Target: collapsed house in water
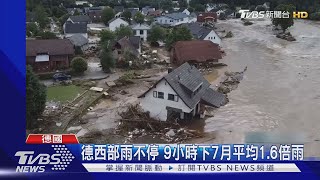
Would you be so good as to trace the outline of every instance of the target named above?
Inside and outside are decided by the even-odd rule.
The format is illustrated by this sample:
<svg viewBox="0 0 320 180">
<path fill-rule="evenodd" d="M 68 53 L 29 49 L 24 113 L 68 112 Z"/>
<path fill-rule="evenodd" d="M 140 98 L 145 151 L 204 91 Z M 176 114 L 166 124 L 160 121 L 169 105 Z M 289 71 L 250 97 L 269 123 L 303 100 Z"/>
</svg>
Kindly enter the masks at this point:
<svg viewBox="0 0 320 180">
<path fill-rule="evenodd" d="M 151 117 L 158 120 L 165 121 L 168 119 L 172 119 L 176 118 L 183 119 L 191 119 L 198 115 L 204 114 L 205 105 L 214 107 L 218 108 L 226 103 L 226 98 L 224 94 L 217 92 L 209 87 L 210 83 L 203 77 L 196 67 L 192 66 L 185 62 L 184 64 L 170 72 L 156 83 L 148 90 L 140 96 L 139 95 L 141 107 L 146 111 L 149 111 Z"/>
</svg>

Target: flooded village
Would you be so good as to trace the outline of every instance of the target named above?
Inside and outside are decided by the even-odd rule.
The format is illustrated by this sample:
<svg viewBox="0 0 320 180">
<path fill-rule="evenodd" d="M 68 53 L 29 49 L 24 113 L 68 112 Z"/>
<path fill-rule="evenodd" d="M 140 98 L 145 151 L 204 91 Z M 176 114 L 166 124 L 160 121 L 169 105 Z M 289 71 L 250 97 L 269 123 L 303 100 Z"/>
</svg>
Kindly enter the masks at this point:
<svg viewBox="0 0 320 180">
<path fill-rule="evenodd" d="M 105 7 L 69 8 L 67 20 L 60 26 L 51 18 L 50 31 L 55 33 L 57 38 L 53 39 L 26 38 L 27 62 L 46 87 L 47 96 L 44 111 L 38 119 L 36 127 L 27 129 L 27 133 L 75 133 L 81 143 L 243 143 L 303 143 L 306 147 L 306 156 L 320 156 L 315 149 L 320 148 L 320 127 L 317 122 L 320 116 L 317 111 L 320 107 L 319 80 L 320 66 L 320 24 L 314 21 L 302 20 L 294 20 L 294 25 L 287 30 L 295 41 L 283 40 L 269 18 L 261 19 L 242 19 L 236 17 L 237 11 L 232 11 L 224 4 L 206 5 L 204 12 L 191 12 L 186 8 L 170 12 L 151 7 L 137 8 L 125 8 L 121 6 Z M 74 59 L 80 57 L 86 61 L 86 68 L 83 73 L 78 74 L 72 73 Z M 107 8 L 113 9 L 113 16 L 106 25 L 102 19 L 103 11 Z M 113 59 L 115 63 L 112 67 L 101 59 Z M 161 31 L 165 31 L 165 38 L 159 38 Z M 136 18 L 136 13 L 144 15 L 142 19 Z M 131 17 L 127 18 L 126 13 L 131 12 Z"/>
</svg>

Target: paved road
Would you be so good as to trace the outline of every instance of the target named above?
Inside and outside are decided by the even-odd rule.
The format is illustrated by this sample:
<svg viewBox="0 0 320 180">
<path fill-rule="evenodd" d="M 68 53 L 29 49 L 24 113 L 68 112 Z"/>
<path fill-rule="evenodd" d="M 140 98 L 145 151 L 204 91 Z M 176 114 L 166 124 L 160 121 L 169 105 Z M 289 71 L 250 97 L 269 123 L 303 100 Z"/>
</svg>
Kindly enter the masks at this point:
<svg viewBox="0 0 320 180">
<path fill-rule="evenodd" d="M 91 62 L 89 63 L 88 64 L 88 69 L 84 74 L 83 76 L 73 77 L 72 80 L 77 80 L 81 79 L 84 80 L 91 80 L 107 78 L 111 74 L 107 74 L 102 71 L 101 67 L 99 67 L 99 63 L 95 62 Z M 53 80 L 43 80 L 42 83 L 47 86 L 49 86 L 53 84 Z"/>
</svg>

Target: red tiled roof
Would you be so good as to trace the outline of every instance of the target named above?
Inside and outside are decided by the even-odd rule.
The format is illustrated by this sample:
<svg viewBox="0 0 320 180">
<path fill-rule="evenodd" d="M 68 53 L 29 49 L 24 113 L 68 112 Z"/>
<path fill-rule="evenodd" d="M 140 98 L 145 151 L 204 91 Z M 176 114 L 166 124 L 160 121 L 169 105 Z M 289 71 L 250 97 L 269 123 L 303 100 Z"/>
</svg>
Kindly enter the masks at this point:
<svg viewBox="0 0 320 180">
<path fill-rule="evenodd" d="M 152 11 L 148 12 L 148 15 L 151 16 L 160 16 L 162 12 L 163 11 L 157 10 L 156 11 Z"/>
<path fill-rule="evenodd" d="M 27 40 L 26 43 L 26 56 L 35 56 L 40 53 L 48 53 L 48 55 L 70 55 L 74 54 L 74 49 L 73 45 L 70 40 L 66 39 L 50 39 L 46 40 Z"/>
<path fill-rule="evenodd" d="M 222 57 L 219 46 L 216 44 L 208 40 L 194 40 L 190 41 L 180 41 L 176 42 L 176 43 L 172 49 L 172 50 L 174 54 L 173 55 L 178 64 L 181 64 L 185 62 L 191 61 L 204 62 L 210 60 L 217 60 L 222 58 Z"/>
<path fill-rule="evenodd" d="M 200 22 L 205 22 L 205 19 L 213 18 L 215 21 L 217 18 L 217 14 L 214 12 L 202 12 L 204 13 L 199 13 L 197 17 L 197 21 Z"/>
</svg>

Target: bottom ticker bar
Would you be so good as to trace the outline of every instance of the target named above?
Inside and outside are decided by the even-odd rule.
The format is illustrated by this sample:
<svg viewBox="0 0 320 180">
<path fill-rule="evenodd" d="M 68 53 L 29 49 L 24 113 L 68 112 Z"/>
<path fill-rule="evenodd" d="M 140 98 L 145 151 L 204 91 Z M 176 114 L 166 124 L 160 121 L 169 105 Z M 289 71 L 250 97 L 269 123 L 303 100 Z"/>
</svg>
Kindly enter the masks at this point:
<svg viewBox="0 0 320 180">
<path fill-rule="evenodd" d="M 224 173 L 231 172 L 235 173 L 246 172 L 301 172 L 299 168 L 293 163 L 284 163 L 280 164 L 272 163 L 274 164 L 266 163 L 259 164 L 257 163 L 241 163 L 243 164 L 235 163 L 219 163 L 221 164 L 216 163 L 212 164 L 206 163 L 198 164 L 200 163 L 192 163 L 186 164 L 182 163 L 180 164 L 176 163 L 172 164 L 162 163 L 158 164 L 144 163 L 89 163 L 83 163 L 83 166 L 90 172 L 124 172 L 128 173 L 132 172 L 135 173 L 139 172 L 144 173 L 220 173 Z"/>
</svg>

